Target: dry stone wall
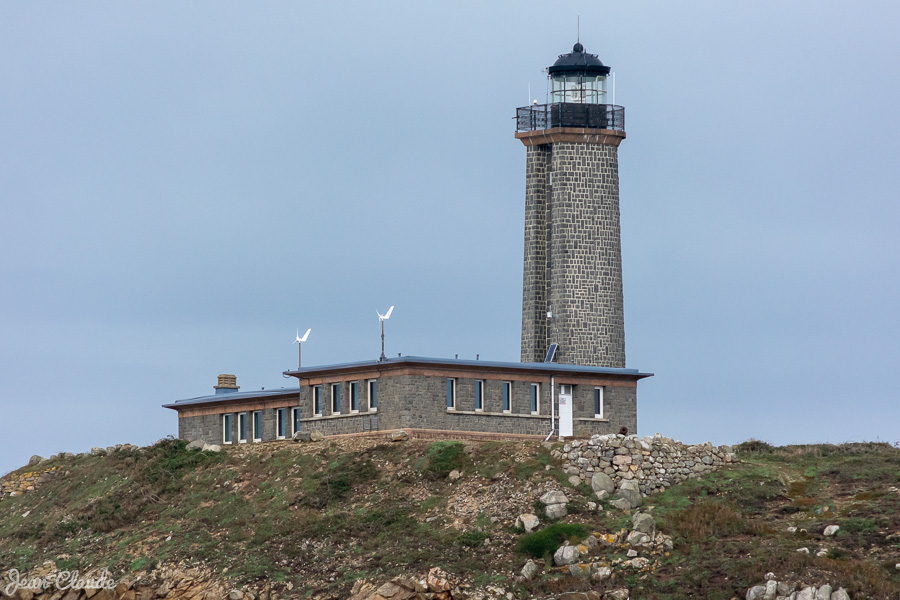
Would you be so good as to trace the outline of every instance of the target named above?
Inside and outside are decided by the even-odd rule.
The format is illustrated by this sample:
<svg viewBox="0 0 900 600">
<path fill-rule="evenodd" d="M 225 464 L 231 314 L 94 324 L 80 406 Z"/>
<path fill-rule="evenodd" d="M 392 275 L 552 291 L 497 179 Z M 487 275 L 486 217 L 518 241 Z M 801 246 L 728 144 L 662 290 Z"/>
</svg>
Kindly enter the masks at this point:
<svg viewBox="0 0 900 600">
<path fill-rule="evenodd" d="M 0 481 L 0 499 L 9 496 L 14 496 L 35 490 L 42 484 L 50 480 L 58 474 L 59 466 L 56 467 L 32 470 L 16 474 L 12 474 Z"/>
<path fill-rule="evenodd" d="M 563 461 L 564 468 L 569 475 L 579 478 L 583 483 L 590 484 L 595 473 L 604 473 L 610 477 L 617 489 L 624 480 L 636 480 L 642 494 L 647 495 L 674 485 L 691 477 L 698 477 L 737 460 L 731 446 L 714 446 L 710 443 L 690 446 L 659 435 L 640 438 L 634 435 L 627 436 L 617 435 L 595 435 L 586 441 L 573 441 L 565 444 L 562 450 L 554 450 L 554 456 Z"/>
</svg>

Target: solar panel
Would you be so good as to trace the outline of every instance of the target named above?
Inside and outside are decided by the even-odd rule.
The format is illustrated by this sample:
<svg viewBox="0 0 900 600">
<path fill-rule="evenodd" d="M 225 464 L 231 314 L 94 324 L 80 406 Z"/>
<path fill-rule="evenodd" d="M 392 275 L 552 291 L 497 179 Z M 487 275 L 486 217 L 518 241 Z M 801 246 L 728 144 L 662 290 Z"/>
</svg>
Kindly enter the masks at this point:
<svg viewBox="0 0 900 600">
<path fill-rule="evenodd" d="M 545 363 L 549 363 L 553 362 L 556 353 L 558 348 L 558 343 L 554 343 L 550 345 L 545 358 L 543 362 Z"/>
</svg>

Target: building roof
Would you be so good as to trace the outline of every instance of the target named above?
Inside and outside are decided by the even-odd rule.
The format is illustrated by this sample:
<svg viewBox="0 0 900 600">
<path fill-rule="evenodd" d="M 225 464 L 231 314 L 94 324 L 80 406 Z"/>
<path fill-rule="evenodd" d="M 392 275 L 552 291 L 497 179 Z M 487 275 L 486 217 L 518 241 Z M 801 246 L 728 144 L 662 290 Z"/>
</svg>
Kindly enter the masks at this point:
<svg viewBox="0 0 900 600">
<path fill-rule="evenodd" d="M 264 390 L 240 392 L 230 392 L 213 394 L 189 399 L 179 400 L 170 404 L 164 404 L 163 407 L 177 410 L 184 406 L 212 403 L 223 401 L 250 400 L 260 398 L 276 397 L 285 395 L 298 394 L 301 388 L 297 387 L 290 387 L 271 390 Z"/>
<path fill-rule="evenodd" d="M 652 376 L 652 373 L 643 373 L 635 369 L 613 368 L 551 363 L 526 363 L 402 356 L 388 359 L 384 361 L 375 360 L 319 366 L 305 367 L 292 371 L 285 371 L 284 375 L 297 377 L 301 379 L 311 376 L 318 376 L 334 373 L 344 373 L 357 371 L 390 370 L 410 366 L 454 367 L 489 372 L 525 372 L 537 375 L 556 375 L 567 374 L 616 376 L 634 380 Z M 182 407 L 227 402 L 275 397 L 300 393 L 300 386 L 268 390 L 221 393 L 176 401 L 163 407 L 178 410 Z"/>
<path fill-rule="evenodd" d="M 309 375 L 338 371 L 381 369 L 394 367 L 419 365 L 426 366 L 463 367 L 485 370 L 495 370 L 529 372 L 537 374 L 562 374 L 615 375 L 638 379 L 652 376 L 652 373 L 642 373 L 636 369 L 616 368 L 550 363 L 529 363 L 437 358 L 408 356 L 389 358 L 383 361 L 376 360 L 320 366 L 304 367 L 297 370 L 285 371 L 284 375 L 302 378 Z"/>
<path fill-rule="evenodd" d="M 608 75 L 611 69 L 603 64 L 596 55 L 585 52 L 583 46 L 579 43 L 575 43 L 572 53 L 562 54 L 548 70 L 551 75 L 557 73 L 570 73 L 604 75 Z"/>
</svg>

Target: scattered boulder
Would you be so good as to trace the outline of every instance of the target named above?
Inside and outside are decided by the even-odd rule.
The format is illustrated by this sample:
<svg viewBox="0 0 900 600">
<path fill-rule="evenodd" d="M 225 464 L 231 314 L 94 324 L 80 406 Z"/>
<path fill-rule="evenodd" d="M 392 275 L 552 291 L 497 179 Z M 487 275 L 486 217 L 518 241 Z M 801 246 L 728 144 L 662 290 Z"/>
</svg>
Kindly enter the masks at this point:
<svg viewBox="0 0 900 600">
<path fill-rule="evenodd" d="M 222 446 L 215 444 L 203 444 L 202 450 L 204 451 L 215 452 L 221 452 L 222 450 Z"/>
<path fill-rule="evenodd" d="M 205 444 L 205 442 L 201 440 L 194 440 L 187 444 L 186 449 L 189 450 L 202 450 Z M 93 454 L 93 448 L 90 454 Z"/>
<path fill-rule="evenodd" d="M 826 584 L 820 587 L 819 587 L 816 593 L 815 600 L 830 600 L 832 595 L 833 590 L 831 586 Z"/>
<path fill-rule="evenodd" d="M 816 596 L 816 587 L 808 586 L 799 592 L 795 600 L 815 600 Z"/>
<path fill-rule="evenodd" d="M 527 532 L 531 532 L 540 525 L 540 521 L 536 515 L 525 513 L 518 515 L 514 526 L 523 528 Z"/>
<path fill-rule="evenodd" d="M 810 554 L 809 548 L 805 547 L 801 547 L 803 548 L 798 548 L 796 551 L 800 553 L 807 554 L 807 555 Z"/>
<path fill-rule="evenodd" d="M 155 592 L 157 596 L 161 598 L 167 596 L 170 591 L 170 587 L 167 582 L 163 582 L 161 585 L 156 588 Z"/>
<path fill-rule="evenodd" d="M 310 442 L 319 442 L 323 440 L 324 440 L 325 436 L 321 431 L 312 431 L 310 434 Z"/>
<path fill-rule="evenodd" d="M 823 532 L 825 536 L 831 536 L 835 534 L 840 529 L 838 525 L 830 525 L 825 528 L 824 532 Z"/>
<path fill-rule="evenodd" d="M 599 502 L 600 501 L 605 501 L 610 497 L 610 493 L 605 490 L 600 490 L 595 492 L 595 495 Z"/>
<path fill-rule="evenodd" d="M 620 483 L 618 491 L 619 496 L 627 500 L 632 508 L 636 508 L 642 505 L 643 499 L 640 491 L 638 482 L 632 479 L 633 480 L 624 480 Z"/>
<path fill-rule="evenodd" d="M 548 519 L 555 520 L 561 519 L 567 515 L 567 507 L 568 499 L 562 491 L 550 491 L 541 496 L 540 500 L 545 506 L 545 514 Z"/>
<path fill-rule="evenodd" d="M 608 579 L 612 576 L 612 569 L 609 567 L 604 565 L 602 566 L 597 566 L 595 562 L 591 577 L 594 581 L 604 581 Z"/>
<path fill-rule="evenodd" d="M 228 596 L 228 600 L 243 600 L 243 594 L 240 590 L 236 589 L 232 589 L 229 593 Z"/>
<path fill-rule="evenodd" d="M 656 524 L 654 518 L 649 513 L 643 512 L 637 512 L 632 517 L 632 529 L 636 532 L 640 532 L 648 535 L 651 539 L 655 537 L 656 529 Z"/>
<path fill-rule="evenodd" d="M 621 588 L 606 592 L 604 597 L 610 600 L 629 600 L 630 594 L 629 590 L 626 588 Z"/>
<path fill-rule="evenodd" d="M 453 470 L 448 474 L 448 479 L 451 481 L 455 481 L 459 480 L 462 476 L 462 473 L 458 470 Z"/>
<path fill-rule="evenodd" d="M 554 563 L 559 566 L 571 565 L 577 563 L 580 558 L 581 553 L 579 551 L 575 546 L 571 546 L 567 543 L 560 547 L 554 554 Z"/>
<path fill-rule="evenodd" d="M 840 588 L 832 593 L 831 600 L 851 600 L 848 594 L 843 588 Z"/>
<path fill-rule="evenodd" d="M 757 585 L 750 588 L 747 592 L 745 596 L 746 600 L 760 600 L 765 593 L 766 587 L 761 585 Z"/>
<path fill-rule="evenodd" d="M 45 459 L 39 455 L 33 455 L 30 459 L 28 463 L 28 466 L 33 466 L 38 464 L 44 461 Z"/>
<path fill-rule="evenodd" d="M 626 541 L 631 547 L 641 546 L 645 545 L 652 541 L 651 536 L 645 533 L 638 531 L 632 531 L 627 537 Z"/>
<path fill-rule="evenodd" d="M 591 479 L 591 489 L 599 496 L 598 492 L 605 491 L 607 495 L 612 494 L 615 490 L 615 485 L 611 478 L 606 473 L 600 472 L 595 472 Z"/>
<path fill-rule="evenodd" d="M 393 442 L 397 442 L 409 440 L 409 436 L 407 432 L 402 430 L 392 432 L 390 440 Z"/>
<path fill-rule="evenodd" d="M 609 503 L 613 506 L 621 510 L 626 511 L 631 509 L 631 503 L 627 499 L 623 498 L 615 498 Z"/>
<path fill-rule="evenodd" d="M 105 448 L 97 447 L 93 447 L 90 451 L 90 455 L 93 456 L 104 456 L 108 453 L 107 452 Z"/>
<path fill-rule="evenodd" d="M 297 442 L 306 442 L 311 441 L 311 433 L 308 431 L 297 431 L 292 437 L 292 441 Z"/>
<path fill-rule="evenodd" d="M 535 575 L 539 573 L 540 567 L 534 561 L 530 560 L 524 565 L 521 571 L 521 575 L 527 580 L 531 580 Z"/>
<path fill-rule="evenodd" d="M 581 480 L 579 476 L 575 475 L 573 475 L 568 478 L 568 483 L 574 487 L 576 487 L 581 484 Z"/>
</svg>

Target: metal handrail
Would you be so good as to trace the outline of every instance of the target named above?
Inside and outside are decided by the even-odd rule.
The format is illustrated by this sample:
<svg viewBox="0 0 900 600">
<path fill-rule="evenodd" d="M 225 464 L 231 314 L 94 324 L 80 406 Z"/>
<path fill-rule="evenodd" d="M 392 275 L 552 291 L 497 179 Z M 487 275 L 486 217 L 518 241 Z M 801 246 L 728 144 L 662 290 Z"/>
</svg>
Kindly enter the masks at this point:
<svg viewBox="0 0 900 600">
<path fill-rule="evenodd" d="M 568 127 L 606 129 L 618 131 L 625 131 L 625 122 L 624 107 L 618 105 L 604 104 L 572 103 L 555 103 L 551 104 L 535 105 L 517 108 L 516 113 L 516 132 L 548 129 L 556 127 Z"/>
</svg>

